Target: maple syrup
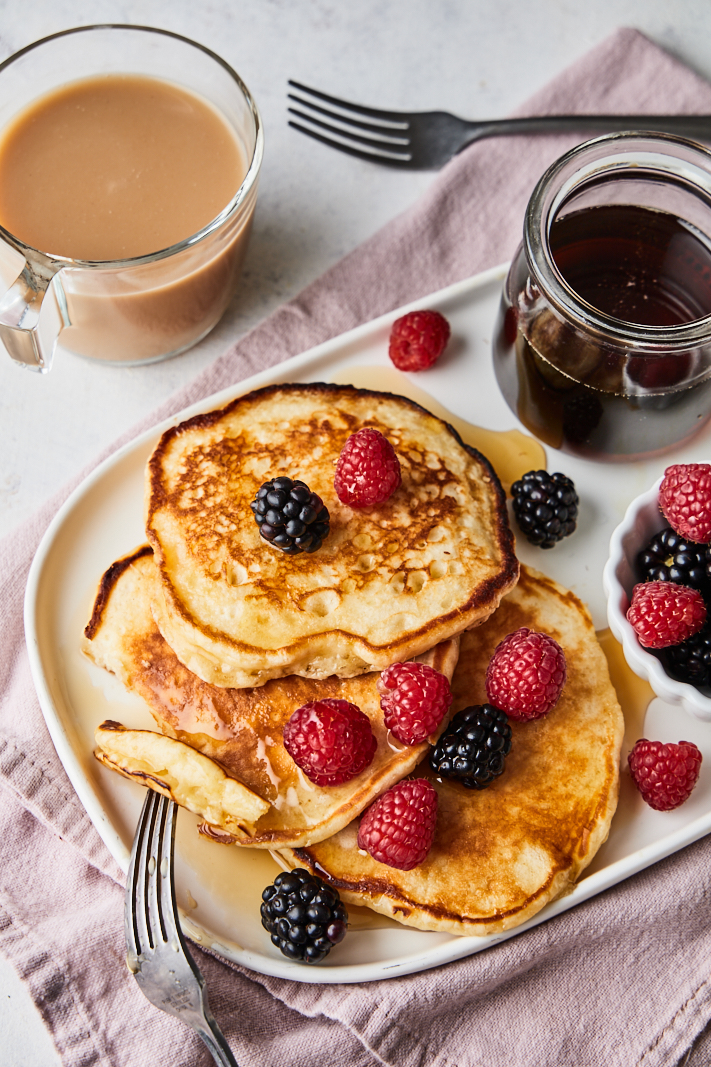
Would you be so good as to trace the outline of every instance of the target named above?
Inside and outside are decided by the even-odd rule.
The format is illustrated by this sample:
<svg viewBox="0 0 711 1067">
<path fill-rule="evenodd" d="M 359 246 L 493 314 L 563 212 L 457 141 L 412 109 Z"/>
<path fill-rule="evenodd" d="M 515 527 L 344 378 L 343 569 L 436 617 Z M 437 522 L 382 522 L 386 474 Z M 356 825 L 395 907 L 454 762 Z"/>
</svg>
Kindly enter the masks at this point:
<svg viewBox="0 0 711 1067">
<path fill-rule="evenodd" d="M 625 134 L 596 139 L 567 153 L 542 177 L 528 205 L 523 242 L 509 271 L 495 332 L 494 369 L 504 397 L 527 428 L 550 446 L 595 459 L 630 459 L 661 453 L 691 437 L 711 417 L 711 196 L 708 191 L 711 168 L 709 153 L 692 143 L 668 136 Z"/>
<path fill-rule="evenodd" d="M 621 706 L 625 723 L 625 731 L 622 754 L 623 761 L 638 739 L 644 736 L 644 725 L 648 706 L 654 698 L 655 694 L 649 683 L 635 674 L 626 661 L 622 647 L 608 627 L 595 633 L 607 659 L 610 678 Z"/>
<path fill-rule="evenodd" d="M 513 307 L 509 305 L 500 314 L 494 349 L 495 370 L 503 394 L 524 424 L 550 446 L 585 455 L 627 458 L 662 451 L 695 433 L 711 413 L 711 376 L 696 376 L 698 358 L 693 351 L 663 352 L 656 355 L 621 352 L 599 340 L 578 337 L 549 307 L 519 327 L 512 325 Z M 663 212 L 623 205 L 607 205 L 576 212 L 553 224 L 550 237 L 553 259 L 564 279 L 584 301 L 602 313 L 623 322 L 654 327 L 670 327 L 692 322 L 711 314 L 711 247 L 678 218 Z"/>
<path fill-rule="evenodd" d="M 484 455 L 492 465 L 505 491 L 509 491 L 512 483 L 529 470 L 546 469 L 546 454 L 540 442 L 518 430 L 500 431 L 488 430 L 470 423 L 451 413 L 426 392 L 411 382 L 407 376 L 394 368 L 375 366 L 353 366 L 329 374 L 329 380 L 337 384 L 350 384 L 357 388 L 366 388 L 401 395 L 417 403 L 455 428 L 464 442 Z"/>
<path fill-rule="evenodd" d="M 605 204 L 571 213 L 554 221 L 549 238 L 554 262 L 570 287 L 590 305 L 613 318 L 646 326 L 660 327 L 680 325 L 711 314 L 711 243 L 688 224 L 670 213 L 632 205 Z"/>
</svg>

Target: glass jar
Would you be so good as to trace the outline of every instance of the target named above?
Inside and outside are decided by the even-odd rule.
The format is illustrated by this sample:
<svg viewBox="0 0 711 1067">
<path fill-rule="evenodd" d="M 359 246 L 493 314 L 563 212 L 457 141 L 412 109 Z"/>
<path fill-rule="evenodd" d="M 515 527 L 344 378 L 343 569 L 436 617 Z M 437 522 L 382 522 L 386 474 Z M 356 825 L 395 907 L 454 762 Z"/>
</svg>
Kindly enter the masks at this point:
<svg viewBox="0 0 711 1067">
<path fill-rule="evenodd" d="M 670 135 L 631 132 L 600 137 L 576 147 L 554 163 L 538 182 L 527 207 L 523 241 L 514 257 L 504 289 L 495 332 L 493 366 L 507 404 L 534 435 L 552 447 L 595 460 L 627 460 L 661 453 L 694 435 L 711 416 L 711 152 L 696 143 Z"/>
</svg>

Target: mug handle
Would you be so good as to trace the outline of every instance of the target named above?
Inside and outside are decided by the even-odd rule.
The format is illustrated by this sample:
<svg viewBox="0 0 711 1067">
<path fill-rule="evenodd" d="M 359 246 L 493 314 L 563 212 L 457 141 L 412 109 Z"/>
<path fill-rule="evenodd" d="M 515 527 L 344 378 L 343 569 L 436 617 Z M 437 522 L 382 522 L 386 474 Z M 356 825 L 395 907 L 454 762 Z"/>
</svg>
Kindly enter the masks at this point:
<svg viewBox="0 0 711 1067">
<path fill-rule="evenodd" d="M 49 262 L 43 257 L 42 261 L 33 262 L 26 260 L 23 268 L 0 302 L 0 340 L 13 360 L 38 372 L 44 373 L 50 370 L 60 331 L 71 324 L 61 278 L 62 264 Z"/>
</svg>

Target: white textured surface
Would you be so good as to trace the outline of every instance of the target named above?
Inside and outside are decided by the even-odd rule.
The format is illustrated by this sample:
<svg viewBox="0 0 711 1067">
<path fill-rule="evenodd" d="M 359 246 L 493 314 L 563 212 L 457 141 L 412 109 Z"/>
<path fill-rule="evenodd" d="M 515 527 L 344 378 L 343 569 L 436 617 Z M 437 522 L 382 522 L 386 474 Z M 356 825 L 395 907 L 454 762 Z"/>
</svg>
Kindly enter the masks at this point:
<svg viewBox="0 0 711 1067">
<path fill-rule="evenodd" d="M 14 969 L 3 960 L 0 969 L 0 1061 L 4 1067 L 53 1067 L 60 1062 L 52 1042 L 26 989 L 17 979 Z"/>
<path fill-rule="evenodd" d="M 286 126 L 286 80 L 291 77 L 342 96 L 378 106 L 411 109 L 442 108 L 474 118 L 504 115 L 561 69 L 622 24 L 637 27 L 711 79 L 711 6 L 707 0 L 597 0 L 592 5 L 573 0 L 541 0 L 533 7 L 522 0 L 353 0 L 347 5 L 338 0 L 233 0 L 120 2 L 116 0 L 36 0 L 29 8 L 0 0 L 0 59 L 41 36 L 69 26 L 101 21 L 155 25 L 186 34 L 217 51 L 240 72 L 257 99 L 265 122 L 266 152 L 256 223 L 243 284 L 222 324 L 198 348 L 172 361 L 147 368 L 109 368 L 60 353 L 50 376 L 37 376 L 0 359 L 0 533 L 11 530 L 117 435 L 191 377 L 232 342 L 413 201 L 435 178 L 430 172 L 397 172 L 356 161 L 310 142 Z M 53 1067 L 55 1063 L 39 1017 L 6 964 L 0 964 L 0 1061 L 4 1067 Z"/>
</svg>

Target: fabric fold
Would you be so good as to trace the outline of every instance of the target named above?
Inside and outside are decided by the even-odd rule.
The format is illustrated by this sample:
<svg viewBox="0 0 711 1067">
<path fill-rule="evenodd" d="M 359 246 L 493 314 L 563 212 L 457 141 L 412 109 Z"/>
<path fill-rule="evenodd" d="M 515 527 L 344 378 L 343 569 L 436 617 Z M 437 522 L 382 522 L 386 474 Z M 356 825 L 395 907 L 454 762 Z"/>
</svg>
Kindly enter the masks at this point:
<svg viewBox="0 0 711 1067">
<path fill-rule="evenodd" d="M 492 949 L 424 973 L 357 986 L 301 984 L 249 973 L 196 948 L 196 955 L 207 980 L 211 1003 L 242 1067 L 329 1065 L 407 1067 L 595 1067 L 661 1066 L 676 1063 L 711 1018 L 711 929 L 708 924 L 711 844 L 703 840 L 590 901 Z M 22 626 L 22 600 L 29 566 L 44 529 L 84 472 L 0 546 L 0 798 L 0 947 L 28 986 L 66 1067 L 139 1067 L 160 1063 L 194 1065 L 212 1062 L 194 1035 L 146 1002 L 124 966 L 121 872 L 101 841 L 72 788 L 52 746 L 33 690 Z M 492 139 L 470 146 L 443 169 L 420 200 L 265 321 L 112 447 L 195 401 L 357 325 L 509 258 L 519 241 L 526 202 L 541 172 L 579 137 L 567 135 Z M 711 113 L 711 86 L 636 31 L 623 28 L 559 75 L 520 108 L 518 114 L 580 111 Z"/>
</svg>

